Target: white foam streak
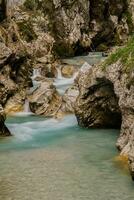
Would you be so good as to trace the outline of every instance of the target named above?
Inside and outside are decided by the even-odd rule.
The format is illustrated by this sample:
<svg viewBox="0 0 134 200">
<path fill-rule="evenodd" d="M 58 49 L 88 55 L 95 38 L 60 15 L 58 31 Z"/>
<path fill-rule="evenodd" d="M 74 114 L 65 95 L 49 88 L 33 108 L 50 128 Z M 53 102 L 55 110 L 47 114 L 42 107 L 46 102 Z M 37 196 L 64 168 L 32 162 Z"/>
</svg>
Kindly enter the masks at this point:
<svg viewBox="0 0 134 200">
<path fill-rule="evenodd" d="M 55 132 L 55 130 L 59 130 L 73 127 L 78 124 L 77 123 L 75 116 L 71 115 L 69 116 L 67 116 L 61 120 L 54 119 L 54 118 L 42 120 L 35 123 L 35 121 L 26 122 L 17 124 L 18 123 L 10 124 L 7 123 L 8 128 L 10 129 L 13 134 L 15 139 L 21 142 L 22 141 L 32 140 L 33 136 L 39 134 L 39 132 L 43 134 L 54 134 Z M 64 134 L 64 131 L 60 133 L 63 134 Z"/>
<path fill-rule="evenodd" d="M 54 83 L 54 84 L 56 87 L 58 92 L 63 95 L 67 88 L 70 88 L 68 87 L 74 83 L 74 79 L 77 77 L 78 73 L 79 72 L 74 73 L 73 77 L 71 78 L 67 78 L 63 77 L 61 73 L 61 69 L 59 68 L 57 68 L 58 74 L 57 78 Z"/>
</svg>

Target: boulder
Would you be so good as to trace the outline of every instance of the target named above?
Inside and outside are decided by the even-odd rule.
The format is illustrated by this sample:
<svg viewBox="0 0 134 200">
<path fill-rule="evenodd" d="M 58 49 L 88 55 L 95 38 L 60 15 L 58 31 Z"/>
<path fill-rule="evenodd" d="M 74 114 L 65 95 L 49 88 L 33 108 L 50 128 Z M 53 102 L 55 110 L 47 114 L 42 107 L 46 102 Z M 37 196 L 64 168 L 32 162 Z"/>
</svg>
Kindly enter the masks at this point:
<svg viewBox="0 0 134 200">
<path fill-rule="evenodd" d="M 76 100 L 79 94 L 78 86 L 74 84 L 75 85 L 73 85 L 66 90 L 65 93 L 62 98 L 62 104 L 60 110 L 61 111 L 64 113 L 74 113 L 74 111 Z"/>
<path fill-rule="evenodd" d="M 33 92 L 29 97 L 30 110 L 34 113 L 38 114 L 36 115 L 52 116 L 57 112 L 61 105 L 61 98 L 52 82 L 47 80 L 42 82 L 41 82 L 39 87 L 35 90 Z"/>
<path fill-rule="evenodd" d="M 83 73 L 81 75 L 79 81 L 78 79 L 79 90 L 80 94 L 76 102 L 75 110 L 76 116 L 78 120 L 79 125 L 84 127 L 103 128 L 119 128 L 121 124 L 121 112 L 118 103 L 118 99 L 114 91 L 114 88 L 112 82 L 107 79 L 103 74 L 104 73 L 99 72 L 99 68 L 93 66 L 93 67 L 85 69 L 86 74 L 85 72 L 84 74 L 84 69 L 82 69 Z M 96 73 L 96 70 L 98 70 L 98 73 Z"/>
<path fill-rule="evenodd" d="M 18 112 L 22 112 L 24 109 L 24 104 L 26 96 L 26 90 L 20 90 L 20 92 L 15 93 L 12 97 L 8 99 L 6 103 L 4 108 L 6 115 L 11 115 Z"/>
<path fill-rule="evenodd" d="M 65 65 L 61 67 L 61 73 L 63 77 L 67 78 L 71 78 L 74 74 L 76 70 L 74 66 L 70 65 Z"/>
</svg>

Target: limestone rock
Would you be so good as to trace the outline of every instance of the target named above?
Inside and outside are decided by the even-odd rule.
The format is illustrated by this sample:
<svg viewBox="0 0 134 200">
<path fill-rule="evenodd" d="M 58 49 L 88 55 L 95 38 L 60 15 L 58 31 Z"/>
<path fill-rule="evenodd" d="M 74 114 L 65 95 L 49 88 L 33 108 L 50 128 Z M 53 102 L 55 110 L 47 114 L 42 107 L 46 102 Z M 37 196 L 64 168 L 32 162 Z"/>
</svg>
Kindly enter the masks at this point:
<svg viewBox="0 0 134 200">
<path fill-rule="evenodd" d="M 6 64 L 10 58 L 12 54 L 12 51 L 7 47 L 6 46 L 3 42 L 0 42 L 0 68 L 2 68 L 5 64 L 6 66 Z"/>
<path fill-rule="evenodd" d="M 76 71 L 74 66 L 70 65 L 65 65 L 61 67 L 61 72 L 63 77 L 67 78 L 71 78 L 75 72 Z"/>
<path fill-rule="evenodd" d="M 55 64 L 54 63 L 52 64 L 45 64 L 43 67 L 42 65 L 41 74 L 43 77 L 51 78 L 55 78 L 57 75 L 57 70 Z"/>
<path fill-rule="evenodd" d="M 66 90 L 65 93 L 62 98 L 62 105 L 60 109 L 60 111 L 64 112 L 65 113 L 74 113 L 74 111 L 76 100 L 79 94 L 79 91 L 77 85 L 73 84 L 75 85 L 73 85 Z"/>
<path fill-rule="evenodd" d="M 12 134 L 10 132 L 4 123 L 6 119 L 6 116 L 4 111 L 1 105 L 0 106 L 0 137 L 6 136 L 10 136 Z"/>
<path fill-rule="evenodd" d="M 115 128 L 120 127 L 121 121 L 121 115 L 120 110 L 118 104 L 118 99 L 115 94 L 114 91 L 113 84 L 100 73 L 96 74 L 96 69 L 97 68 L 93 67 L 88 70 L 88 73 L 84 74 L 84 76 L 80 76 L 83 82 L 79 82 L 79 88 L 80 94 L 77 100 L 75 108 L 76 117 L 77 117 L 79 125 L 86 127 L 103 128 Z M 97 76 L 97 75 L 101 75 L 102 76 Z"/>
<path fill-rule="evenodd" d="M 11 115 L 18 112 L 22 112 L 24 110 L 23 106 L 24 108 L 24 104 L 26 96 L 26 92 L 25 90 L 21 90 L 20 92 L 15 93 L 12 97 L 8 99 L 4 108 L 6 115 Z"/>
<path fill-rule="evenodd" d="M 61 105 L 61 98 L 56 89 L 53 85 L 51 81 L 43 81 L 45 82 L 41 82 L 40 86 L 34 91 L 33 92 L 29 97 L 30 109 L 32 112 L 38 114 L 36 115 L 52 116 L 56 113 Z"/>
</svg>

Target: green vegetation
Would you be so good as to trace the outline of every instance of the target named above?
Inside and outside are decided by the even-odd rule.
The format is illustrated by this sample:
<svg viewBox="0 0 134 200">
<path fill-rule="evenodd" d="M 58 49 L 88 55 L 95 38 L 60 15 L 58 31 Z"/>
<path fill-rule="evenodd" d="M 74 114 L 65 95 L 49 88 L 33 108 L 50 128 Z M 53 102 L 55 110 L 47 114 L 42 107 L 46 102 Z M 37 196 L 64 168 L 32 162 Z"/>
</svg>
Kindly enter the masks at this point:
<svg viewBox="0 0 134 200">
<path fill-rule="evenodd" d="M 134 37 L 132 37 L 128 42 L 126 46 L 124 47 L 122 47 L 118 49 L 107 58 L 103 64 L 103 69 L 105 70 L 106 67 L 112 64 L 117 62 L 119 59 L 120 61 L 123 65 L 124 66 L 124 70 L 127 72 L 129 72 L 134 69 Z"/>
</svg>

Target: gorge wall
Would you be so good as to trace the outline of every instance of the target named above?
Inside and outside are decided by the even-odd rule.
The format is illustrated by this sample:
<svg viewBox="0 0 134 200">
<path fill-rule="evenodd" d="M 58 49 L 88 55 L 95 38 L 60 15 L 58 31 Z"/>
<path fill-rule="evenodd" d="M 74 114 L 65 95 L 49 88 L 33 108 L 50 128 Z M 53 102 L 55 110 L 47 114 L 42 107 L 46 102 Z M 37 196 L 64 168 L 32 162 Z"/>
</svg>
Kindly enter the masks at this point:
<svg viewBox="0 0 134 200">
<path fill-rule="evenodd" d="M 122 44 L 126 41 L 128 36 L 133 30 L 133 22 L 132 18 L 133 12 L 133 0 L 129 1 L 119 0 L 112 1 L 114 0 L 91 0 L 66 0 L 68 1 L 61 0 L 39 1 L 35 1 L 32 3 L 28 0 L 25 2 L 25 6 L 30 10 L 42 11 L 43 15 L 47 19 L 47 23 L 43 23 L 42 25 L 46 31 L 50 31 L 51 35 L 54 37 L 55 41 L 53 49 L 58 55 L 63 56 L 72 56 L 80 54 L 86 51 L 96 50 L 101 51 L 105 51 L 110 47 L 116 45 Z"/>
</svg>

